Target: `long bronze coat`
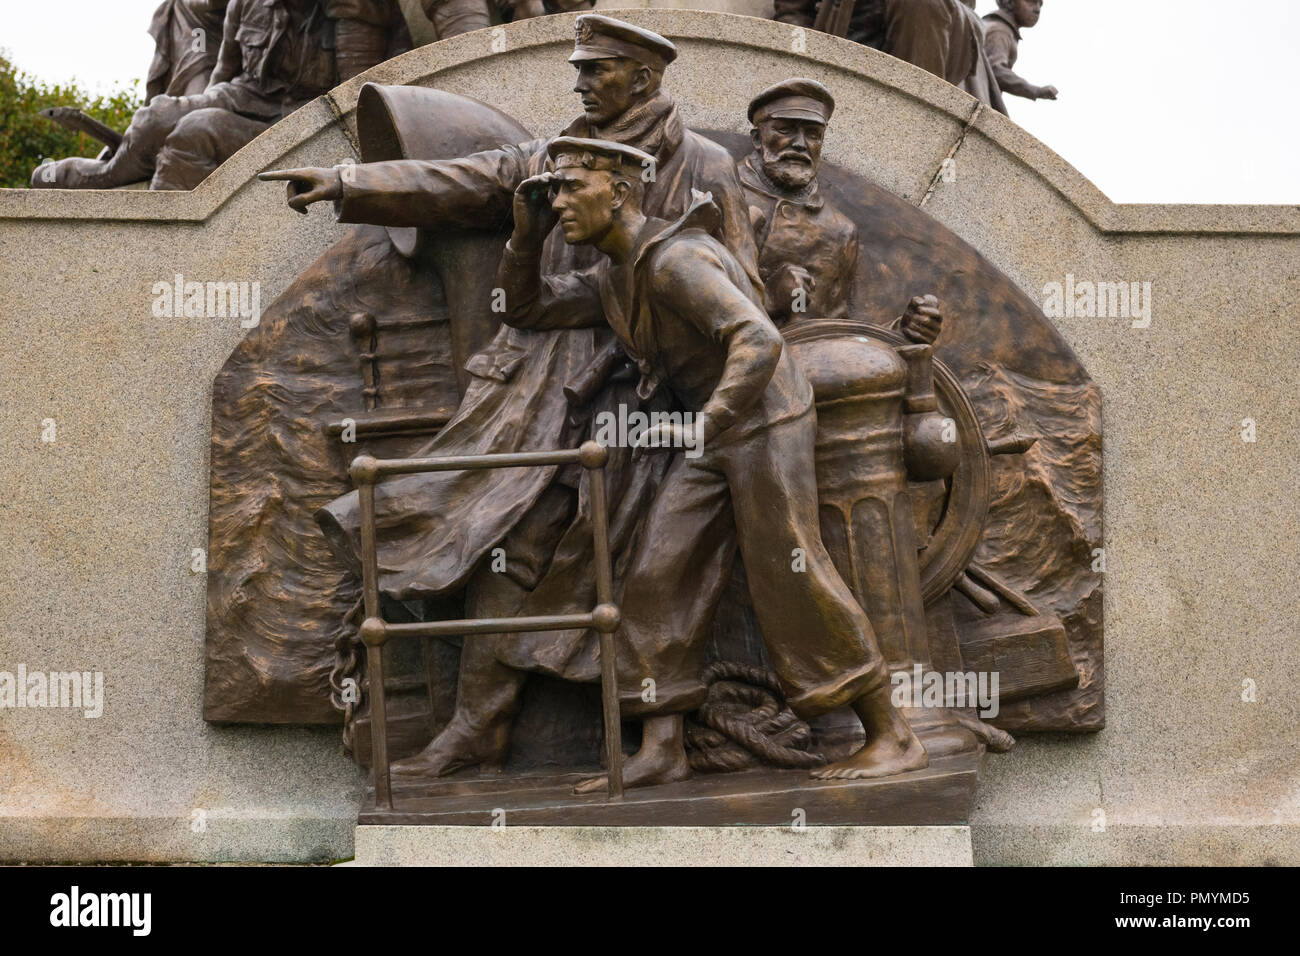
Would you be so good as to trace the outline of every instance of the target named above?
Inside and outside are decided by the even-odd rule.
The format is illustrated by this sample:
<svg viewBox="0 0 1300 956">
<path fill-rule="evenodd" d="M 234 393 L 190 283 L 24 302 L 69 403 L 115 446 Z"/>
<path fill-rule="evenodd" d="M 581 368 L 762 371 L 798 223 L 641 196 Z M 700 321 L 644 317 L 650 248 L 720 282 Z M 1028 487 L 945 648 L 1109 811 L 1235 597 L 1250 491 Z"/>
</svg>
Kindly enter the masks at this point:
<svg viewBox="0 0 1300 956">
<path fill-rule="evenodd" d="M 381 483 L 376 492 L 378 564 L 381 590 L 398 600 L 437 596 L 460 589 L 488 550 L 510 531 L 557 476 L 554 467 L 411 475 Z M 453 420 L 417 454 L 445 456 L 553 449 L 585 438 L 586 423 L 572 427 L 563 389 L 613 335 L 606 327 L 533 331 L 506 327 L 467 364 L 473 379 Z M 546 140 L 539 139 L 448 161 L 402 161 L 357 165 L 347 179 L 339 209 L 341 220 L 399 226 L 454 226 L 471 228 L 508 222 L 516 186 L 544 169 Z M 647 184 L 645 208 L 656 217 L 677 218 L 688 209 L 693 189 L 712 192 L 723 212 L 719 233 L 759 288 L 754 242 L 734 162 L 725 149 L 685 128 L 671 99 L 662 92 L 598 131 L 580 117 L 563 135 L 606 138 L 636 146 L 657 158 L 655 179 Z M 615 449 L 611 463 L 612 542 L 616 552 L 627 543 L 661 463 L 647 458 L 634 465 L 627 449 Z M 351 492 L 320 510 L 318 520 L 338 555 L 356 568 L 360 545 L 357 495 Z M 554 591 L 568 602 L 583 602 L 590 574 L 583 561 L 589 530 L 573 527 L 550 570 L 563 581 Z M 543 270 L 559 275 L 594 265 L 597 254 L 589 249 L 569 246 L 553 234 L 543 251 Z M 600 396 L 585 417 L 604 407 L 637 403 L 630 387 L 616 387 Z"/>
</svg>

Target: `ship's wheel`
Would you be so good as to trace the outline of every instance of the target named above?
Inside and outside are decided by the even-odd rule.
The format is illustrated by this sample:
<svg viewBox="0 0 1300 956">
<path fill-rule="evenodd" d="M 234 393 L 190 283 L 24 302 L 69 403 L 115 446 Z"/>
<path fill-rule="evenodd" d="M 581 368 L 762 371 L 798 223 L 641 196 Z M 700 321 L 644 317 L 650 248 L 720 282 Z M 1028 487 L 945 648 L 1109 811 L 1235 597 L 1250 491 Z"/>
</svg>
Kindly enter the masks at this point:
<svg viewBox="0 0 1300 956">
<path fill-rule="evenodd" d="M 928 527 L 917 527 L 919 539 L 925 543 L 918 553 L 923 599 L 928 605 L 961 582 L 978 547 L 990 505 L 991 485 L 990 456 L 997 452 L 989 447 L 972 403 L 952 371 L 936 358 L 933 363 L 934 387 L 941 413 L 955 422 L 961 461 L 952 476 L 943 480 L 934 509 L 923 509 L 923 513 L 937 514 L 937 520 L 927 520 Z M 796 324 L 785 329 L 785 339 L 791 343 L 866 336 L 893 347 L 909 344 L 902 334 L 863 320 L 843 319 Z M 914 491 L 919 498 L 932 496 L 937 482 L 918 483 Z M 1005 449 L 1023 451 L 1023 441 Z"/>
</svg>

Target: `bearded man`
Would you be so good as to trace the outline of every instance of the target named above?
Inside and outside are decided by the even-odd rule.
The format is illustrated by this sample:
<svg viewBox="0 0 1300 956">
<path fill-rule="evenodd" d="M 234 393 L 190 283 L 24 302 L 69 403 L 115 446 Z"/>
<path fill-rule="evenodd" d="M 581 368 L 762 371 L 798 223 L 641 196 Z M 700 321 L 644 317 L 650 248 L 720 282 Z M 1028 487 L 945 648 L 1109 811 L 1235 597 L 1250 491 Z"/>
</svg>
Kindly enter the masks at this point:
<svg viewBox="0 0 1300 956">
<path fill-rule="evenodd" d="M 842 319 L 850 316 L 859 255 L 858 227 L 820 189 L 819 171 L 826 130 L 836 103 L 826 86 L 809 78 L 791 78 L 763 90 L 749 103 L 748 112 L 754 149 L 740 164 L 739 171 L 759 249 L 759 273 L 765 284 L 768 311 L 778 326 L 810 319 Z M 934 296 L 914 297 L 892 326 L 912 341 L 932 344 L 940 334 L 942 319 Z"/>
</svg>

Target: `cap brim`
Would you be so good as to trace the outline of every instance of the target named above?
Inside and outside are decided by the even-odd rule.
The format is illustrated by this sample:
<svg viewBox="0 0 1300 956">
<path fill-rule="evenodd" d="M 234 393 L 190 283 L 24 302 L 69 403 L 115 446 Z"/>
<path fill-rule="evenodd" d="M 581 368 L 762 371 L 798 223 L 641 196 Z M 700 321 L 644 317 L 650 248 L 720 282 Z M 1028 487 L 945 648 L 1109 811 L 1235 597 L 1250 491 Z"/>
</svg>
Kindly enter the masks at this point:
<svg viewBox="0 0 1300 956">
<path fill-rule="evenodd" d="M 619 58 L 630 59 L 626 53 L 609 49 L 590 47 L 582 50 L 577 50 L 568 58 L 570 63 L 585 61 Z"/>
<path fill-rule="evenodd" d="M 795 107 L 785 107 L 767 111 L 762 111 L 756 116 L 756 121 L 775 118 L 811 121 L 824 125 L 828 122 L 825 115 L 817 110 Z"/>
</svg>

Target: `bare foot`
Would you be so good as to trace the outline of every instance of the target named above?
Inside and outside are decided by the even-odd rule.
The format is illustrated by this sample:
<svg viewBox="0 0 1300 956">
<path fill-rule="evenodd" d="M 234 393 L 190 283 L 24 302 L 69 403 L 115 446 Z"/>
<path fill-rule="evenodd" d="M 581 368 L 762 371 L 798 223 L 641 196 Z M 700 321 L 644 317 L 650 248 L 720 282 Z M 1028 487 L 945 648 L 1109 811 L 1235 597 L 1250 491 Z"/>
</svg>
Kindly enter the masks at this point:
<svg viewBox="0 0 1300 956">
<path fill-rule="evenodd" d="M 684 746 L 683 715 L 677 714 L 648 717 L 644 719 L 641 747 L 623 766 L 623 783 L 626 788 L 649 786 L 684 780 L 692 774 Z M 581 781 L 574 789 L 575 793 L 589 793 L 608 789 L 608 773 Z"/>
<path fill-rule="evenodd" d="M 482 730 L 473 730 L 457 717 L 453 717 L 452 721 L 418 754 L 393 763 L 390 770 L 393 775 L 431 777 L 446 776 L 465 768 L 483 765 L 499 767 L 504 759 L 508 740 L 508 723 Z"/>
<path fill-rule="evenodd" d="M 891 736 L 878 739 L 870 743 L 846 759 L 812 770 L 810 776 L 816 779 L 853 779 L 881 777 L 924 768 L 928 766 L 929 758 L 923 746 L 917 738 L 909 733 L 910 739 L 900 740 Z"/>
<path fill-rule="evenodd" d="M 644 747 L 626 761 L 623 770 L 623 783 L 626 788 L 650 786 L 684 780 L 691 776 L 691 769 L 684 752 L 672 753 L 656 747 L 649 751 Z M 574 792 L 580 794 L 608 790 L 608 774 L 602 774 L 583 780 L 575 786 Z"/>
</svg>

